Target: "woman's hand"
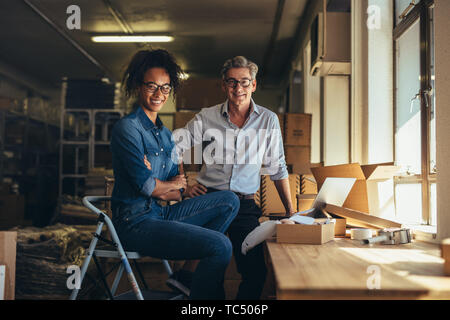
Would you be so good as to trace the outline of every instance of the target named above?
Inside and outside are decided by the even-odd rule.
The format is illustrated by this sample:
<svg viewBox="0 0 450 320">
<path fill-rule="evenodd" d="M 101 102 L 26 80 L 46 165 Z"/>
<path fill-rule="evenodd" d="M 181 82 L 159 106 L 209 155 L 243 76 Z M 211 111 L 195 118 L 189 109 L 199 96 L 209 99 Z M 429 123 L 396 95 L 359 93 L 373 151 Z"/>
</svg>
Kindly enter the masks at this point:
<svg viewBox="0 0 450 320">
<path fill-rule="evenodd" d="M 184 193 L 184 196 L 191 198 L 195 198 L 194 197 L 203 195 L 207 193 L 207 189 L 206 187 L 202 185 L 197 183 L 196 185 L 190 186 L 187 187 Z"/>
</svg>

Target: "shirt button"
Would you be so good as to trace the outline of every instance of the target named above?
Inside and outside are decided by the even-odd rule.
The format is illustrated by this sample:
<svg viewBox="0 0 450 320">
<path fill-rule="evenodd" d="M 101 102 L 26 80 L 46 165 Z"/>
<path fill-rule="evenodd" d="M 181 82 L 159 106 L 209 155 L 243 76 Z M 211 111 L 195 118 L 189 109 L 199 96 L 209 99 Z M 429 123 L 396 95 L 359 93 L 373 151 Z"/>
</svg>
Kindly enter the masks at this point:
<svg viewBox="0 0 450 320">
<path fill-rule="evenodd" d="M 161 147 L 161 151 L 164 151 L 163 147 L 162 149 Z"/>
<path fill-rule="evenodd" d="M 156 132 L 157 137 L 159 134 L 159 132 Z"/>
<path fill-rule="evenodd" d="M 162 166 L 163 170 L 166 166 L 164 165 Z"/>
<path fill-rule="evenodd" d="M 155 153 L 156 156 L 160 155 L 158 154 L 160 153 Z"/>
</svg>

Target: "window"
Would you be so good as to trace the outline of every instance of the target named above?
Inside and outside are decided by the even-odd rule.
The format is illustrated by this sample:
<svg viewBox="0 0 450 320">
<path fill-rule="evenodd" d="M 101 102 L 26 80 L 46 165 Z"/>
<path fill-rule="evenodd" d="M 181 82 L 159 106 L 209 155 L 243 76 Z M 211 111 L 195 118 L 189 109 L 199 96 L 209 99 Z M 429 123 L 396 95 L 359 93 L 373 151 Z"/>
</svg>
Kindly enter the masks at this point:
<svg viewBox="0 0 450 320">
<path fill-rule="evenodd" d="M 436 225 L 436 143 L 434 81 L 434 42 L 433 19 L 433 0 L 412 1 L 416 4 L 411 6 L 411 0 L 395 0 L 395 8 L 397 25 L 394 30 L 395 54 L 395 154 L 396 164 L 400 165 L 407 169 L 407 176 L 396 178 L 395 183 L 396 204 L 397 218 L 406 223 Z M 405 14 L 402 18 L 398 16 Z"/>
</svg>

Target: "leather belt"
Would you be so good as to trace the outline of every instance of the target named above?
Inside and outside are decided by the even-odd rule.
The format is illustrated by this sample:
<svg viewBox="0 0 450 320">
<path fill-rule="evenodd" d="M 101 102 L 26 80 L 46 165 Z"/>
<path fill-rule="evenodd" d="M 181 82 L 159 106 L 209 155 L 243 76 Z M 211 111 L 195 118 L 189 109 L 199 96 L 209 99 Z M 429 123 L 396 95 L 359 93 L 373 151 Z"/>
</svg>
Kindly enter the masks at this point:
<svg viewBox="0 0 450 320">
<path fill-rule="evenodd" d="M 252 194 L 246 195 L 236 192 L 234 192 L 238 197 L 241 200 L 254 200 L 254 196 L 256 195 Z"/>
<path fill-rule="evenodd" d="M 251 194 L 247 195 L 237 192 L 232 191 L 238 196 L 238 198 L 241 200 L 254 200 L 255 194 Z M 213 188 L 212 188 L 208 188 L 208 192 L 214 192 L 221 191 Z"/>
</svg>

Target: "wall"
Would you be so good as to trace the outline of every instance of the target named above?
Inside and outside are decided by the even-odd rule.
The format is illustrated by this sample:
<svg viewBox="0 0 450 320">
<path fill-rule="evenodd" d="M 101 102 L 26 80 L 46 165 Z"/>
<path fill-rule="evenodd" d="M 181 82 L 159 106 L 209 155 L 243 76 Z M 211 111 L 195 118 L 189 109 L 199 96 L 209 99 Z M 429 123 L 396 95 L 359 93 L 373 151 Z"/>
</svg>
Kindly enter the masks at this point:
<svg viewBox="0 0 450 320">
<path fill-rule="evenodd" d="M 351 141 L 351 162 L 358 162 L 362 164 L 372 164 L 390 162 L 394 160 L 394 141 L 393 126 L 394 122 L 393 111 L 393 58 L 392 34 L 393 26 L 393 10 L 392 3 L 384 0 L 352 0 L 352 74 Z M 367 13 L 369 6 L 375 6 L 380 9 L 379 26 L 368 28 L 367 22 L 369 17 Z"/>
<path fill-rule="evenodd" d="M 437 166 L 438 170 L 437 197 L 437 213 L 438 239 L 450 238 L 450 197 L 447 196 L 450 189 L 450 145 L 449 141 L 450 133 L 450 96 L 450 76 L 449 72 L 450 68 L 450 34 L 449 29 L 450 1 L 446 0 L 435 0 L 435 21 L 436 77 L 436 102 L 437 106 L 436 115 L 437 122 L 436 126 L 437 134 Z"/>
<path fill-rule="evenodd" d="M 349 120 L 349 76 L 329 76 L 323 78 L 323 89 L 324 93 L 323 106 L 323 159 L 325 166 L 329 166 L 345 164 L 349 163 Z"/>
</svg>

